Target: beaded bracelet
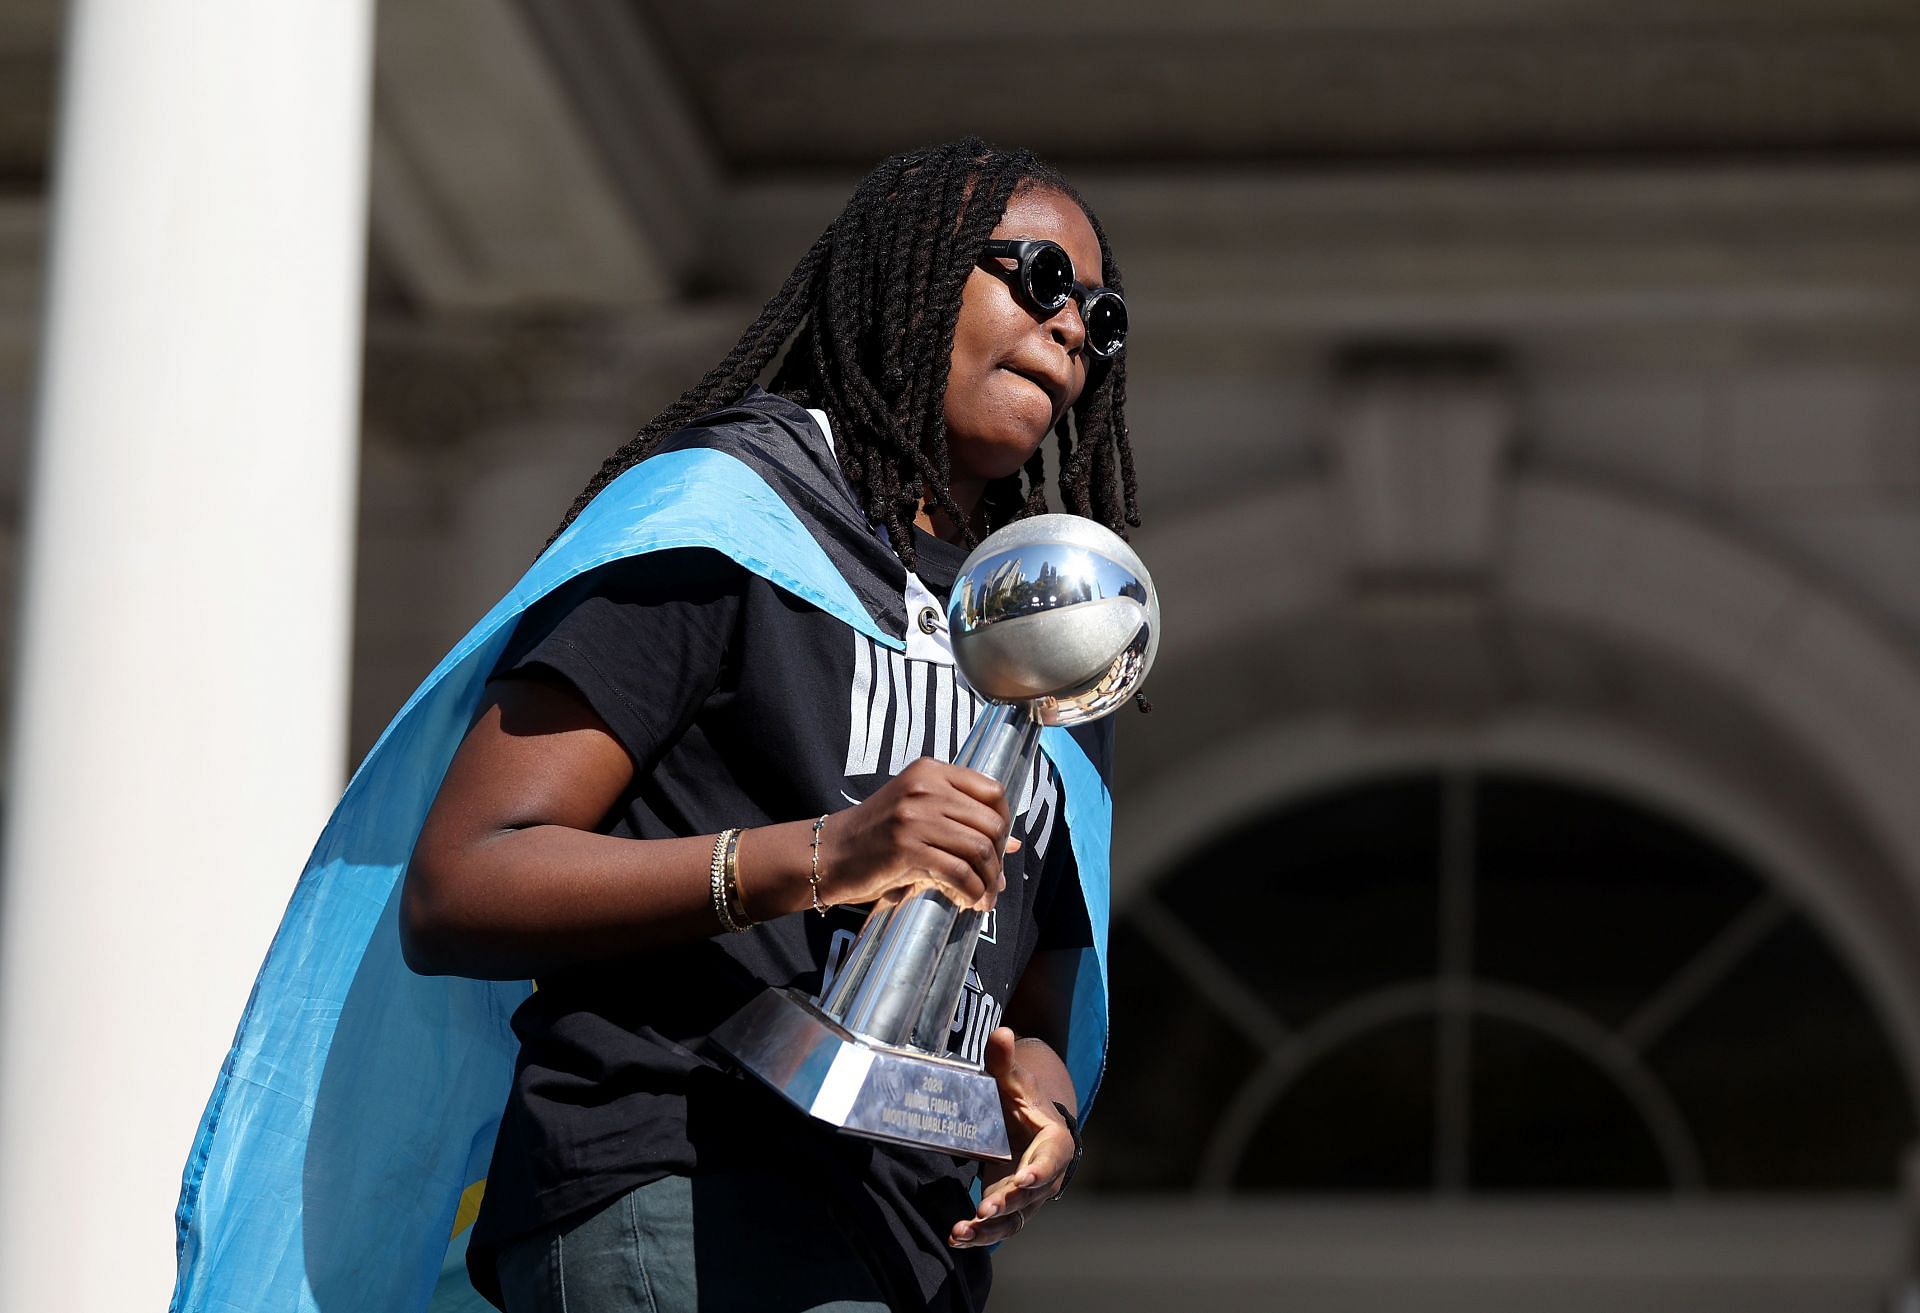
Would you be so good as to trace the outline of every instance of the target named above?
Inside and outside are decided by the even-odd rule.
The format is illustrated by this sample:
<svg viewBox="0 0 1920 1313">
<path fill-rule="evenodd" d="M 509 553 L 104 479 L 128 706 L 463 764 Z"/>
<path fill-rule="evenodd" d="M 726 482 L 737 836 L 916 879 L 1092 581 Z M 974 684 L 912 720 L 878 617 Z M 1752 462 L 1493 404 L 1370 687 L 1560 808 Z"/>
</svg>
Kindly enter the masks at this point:
<svg viewBox="0 0 1920 1313">
<path fill-rule="evenodd" d="M 811 867 L 809 877 L 809 883 L 813 909 L 824 918 L 827 913 L 827 906 L 823 904 L 820 894 L 820 884 L 821 876 L 819 847 L 822 835 L 829 814 L 823 814 L 815 820 L 812 827 L 811 844 Z"/>
</svg>

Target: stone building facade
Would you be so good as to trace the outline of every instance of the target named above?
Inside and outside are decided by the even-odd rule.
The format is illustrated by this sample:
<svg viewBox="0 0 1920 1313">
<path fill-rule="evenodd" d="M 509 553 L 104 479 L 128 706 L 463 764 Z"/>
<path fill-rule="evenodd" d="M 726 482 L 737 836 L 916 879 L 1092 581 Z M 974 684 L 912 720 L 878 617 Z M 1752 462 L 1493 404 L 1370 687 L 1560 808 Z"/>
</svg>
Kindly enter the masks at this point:
<svg viewBox="0 0 1920 1313">
<path fill-rule="evenodd" d="M 1920 16 L 1886 3 L 1627 4 L 1553 23 L 1501 0 L 1284 6 L 1084 4 L 926 12 L 891 6 L 391 0 L 379 21 L 352 735 L 356 755 L 440 653 L 520 569 L 602 455 L 716 360 L 869 163 L 899 145 L 971 131 L 1045 150 L 1077 180 L 1116 243 L 1136 320 L 1129 402 L 1147 522 L 1136 543 L 1157 574 L 1169 624 L 1148 716 L 1121 725 L 1113 1061 L 1079 1196 L 1005 1254 L 997 1307 L 1513 1308 L 1874 1309 L 1904 1282 L 1920 1210 L 1902 1184 L 1920 1097 Z M 46 171 L 32 76 L 10 80 L 0 217 L 0 503 L 17 522 Z M 45 70 L 58 40 L 50 6 L 20 5 L 4 67 Z"/>
</svg>

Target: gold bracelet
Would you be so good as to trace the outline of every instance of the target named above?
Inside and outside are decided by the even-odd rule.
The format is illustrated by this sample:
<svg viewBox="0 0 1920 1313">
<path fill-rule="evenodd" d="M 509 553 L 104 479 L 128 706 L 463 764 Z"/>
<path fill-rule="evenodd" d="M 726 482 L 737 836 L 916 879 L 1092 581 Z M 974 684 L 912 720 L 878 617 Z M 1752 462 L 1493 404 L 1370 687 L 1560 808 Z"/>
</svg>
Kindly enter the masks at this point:
<svg viewBox="0 0 1920 1313">
<path fill-rule="evenodd" d="M 742 931 L 751 927 L 754 923 L 746 908 L 738 877 L 738 845 L 744 831 L 736 829 L 725 851 L 723 886 L 724 904 L 735 924 L 729 928 Z"/>
<path fill-rule="evenodd" d="M 739 829 L 726 829 L 716 839 L 710 863 L 710 900 L 717 920 L 726 931 L 736 933 L 746 930 L 749 926 L 734 917 L 729 898 L 728 881 L 734 870 Z"/>
<path fill-rule="evenodd" d="M 821 880 L 819 847 L 824 827 L 830 814 L 823 814 L 813 822 L 811 841 L 811 863 L 809 882 L 813 909 L 822 917 L 826 917 L 827 907 L 822 901 L 820 894 Z"/>
</svg>

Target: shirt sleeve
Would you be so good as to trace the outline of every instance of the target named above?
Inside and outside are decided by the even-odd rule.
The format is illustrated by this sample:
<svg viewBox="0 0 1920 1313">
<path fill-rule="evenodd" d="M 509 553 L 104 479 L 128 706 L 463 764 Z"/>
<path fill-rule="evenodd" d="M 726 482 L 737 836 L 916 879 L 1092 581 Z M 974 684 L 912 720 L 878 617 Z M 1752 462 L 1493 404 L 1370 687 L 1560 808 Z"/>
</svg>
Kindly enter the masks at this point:
<svg viewBox="0 0 1920 1313">
<path fill-rule="evenodd" d="M 704 549 L 675 549 L 625 559 L 593 570 L 542 599 L 524 615 L 493 677 L 555 681 L 573 690 L 597 713 L 642 771 L 651 767 L 684 730 L 725 677 L 746 583 L 745 570 L 723 555 Z"/>
</svg>

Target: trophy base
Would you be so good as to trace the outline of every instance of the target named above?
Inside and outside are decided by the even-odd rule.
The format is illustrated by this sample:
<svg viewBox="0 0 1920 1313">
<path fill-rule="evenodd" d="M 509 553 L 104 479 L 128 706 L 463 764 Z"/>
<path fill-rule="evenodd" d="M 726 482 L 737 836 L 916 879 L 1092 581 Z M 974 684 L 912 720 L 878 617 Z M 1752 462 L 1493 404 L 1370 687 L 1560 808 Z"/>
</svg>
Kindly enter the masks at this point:
<svg viewBox="0 0 1920 1313">
<path fill-rule="evenodd" d="M 747 1070 L 804 1113 L 843 1130 L 877 1139 L 979 1159 L 1010 1160 L 1011 1154 L 995 1079 L 965 1062 L 874 1044 L 852 1035 L 795 992 L 770 988 L 717 1029 L 711 1039 Z"/>
</svg>

